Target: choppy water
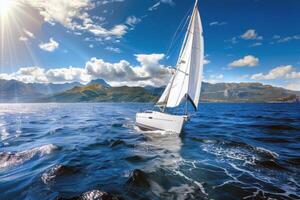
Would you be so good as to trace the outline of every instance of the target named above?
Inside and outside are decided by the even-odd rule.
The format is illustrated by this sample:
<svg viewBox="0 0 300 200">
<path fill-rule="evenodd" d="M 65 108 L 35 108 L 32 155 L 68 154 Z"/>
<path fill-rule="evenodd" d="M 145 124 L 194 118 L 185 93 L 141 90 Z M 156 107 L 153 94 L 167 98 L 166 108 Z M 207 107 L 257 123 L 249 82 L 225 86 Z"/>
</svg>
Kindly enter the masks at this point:
<svg viewBox="0 0 300 200">
<path fill-rule="evenodd" d="M 134 114 L 141 109 L 152 108 L 147 104 L 1 104 L 0 109 L 0 199 L 102 199 L 232 199 L 300 199 L 300 105 L 286 104 L 202 104 L 199 110 L 185 126 L 183 134 L 179 137 L 159 132 L 142 132 L 134 126 Z"/>
</svg>

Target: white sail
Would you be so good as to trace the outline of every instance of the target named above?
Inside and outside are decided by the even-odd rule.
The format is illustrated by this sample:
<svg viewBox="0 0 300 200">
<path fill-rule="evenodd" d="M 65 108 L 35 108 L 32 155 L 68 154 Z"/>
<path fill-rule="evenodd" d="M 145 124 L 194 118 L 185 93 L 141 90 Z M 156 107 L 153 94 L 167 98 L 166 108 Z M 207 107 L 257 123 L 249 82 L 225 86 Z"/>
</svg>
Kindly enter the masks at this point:
<svg viewBox="0 0 300 200">
<path fill-rule="evenodd" d="M 199 101 L 202 79 L 203 72 L 204 50 L 204 43 L 202 33 L 202 26 L 199 11 L 196 3 L 185 38 L 181 51 L 177 64 L 177 68 L 175 73 L 172 77 L 164 92 L 159 100 L 157 104 L 162 105 L 168 107 L 176 107 L 182 103 L 182 101 L 187 99 L 191 101 L 195 108 L 197 109 Z"/>
</svg>

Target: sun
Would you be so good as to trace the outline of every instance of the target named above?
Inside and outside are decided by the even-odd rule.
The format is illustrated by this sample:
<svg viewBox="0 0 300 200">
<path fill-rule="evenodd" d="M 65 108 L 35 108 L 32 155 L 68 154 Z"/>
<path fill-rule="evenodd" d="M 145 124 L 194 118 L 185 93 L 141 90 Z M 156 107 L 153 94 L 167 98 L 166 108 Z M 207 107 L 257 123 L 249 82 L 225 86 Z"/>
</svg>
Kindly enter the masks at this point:
<svg viewBox="0 0 300 200">
<path fill-rule="evenodd" d="M 12 13 L 13 8 L 15 4 L 15 0 L 0 0 L 0 15 L 1 17 L 4 16 L 8 15 L 11 11 Z"/>
</svg>

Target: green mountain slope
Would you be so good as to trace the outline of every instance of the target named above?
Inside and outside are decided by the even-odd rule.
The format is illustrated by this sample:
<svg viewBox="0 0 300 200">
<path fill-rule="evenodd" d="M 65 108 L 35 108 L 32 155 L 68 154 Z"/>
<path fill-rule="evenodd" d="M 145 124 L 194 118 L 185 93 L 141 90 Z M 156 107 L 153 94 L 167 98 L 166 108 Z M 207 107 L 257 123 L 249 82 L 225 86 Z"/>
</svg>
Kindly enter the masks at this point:
<svg viewBox="0 0 300 200">
<path fill-rule="evenodd" d="M 140 87 L 112 87 L 103 80 L 102 79 L 94 80 L 84 86 L 79 83 L 53 84 L 29 84 L 13 80 L 0 80 L 0 103 L 19 102 L 151 102 L 156 101 L 163 91 L 164 87 L 159 88 L 148 86 L 144 88 Z M 203 83 L 201 97 L 201 101 L 208 102 L 247 102 L 251 103 L 260 102 L 291 102 L 289 103 L 300 102 L 300 91 L 292 91 L 259 83 L 216 83 L 218 84 Z"/>
<path fill-rule="evenodd" d="M 150 102 L 156 100 L 157 96 L 151 94 L 141 87 L 129 87 L 125 86 L 121 87 L 107 87 L 97 84 L 93 84 L 95 85 L 91 85 L 80 87 L 76 87 L 70 90 L 68 90 L 62 93 L 57 94 L 48 98 L 44 98 L 40 101 L 47 102 Z"/>
<path fill-rule="evenodd" d="M 296 92 L 277 87 L 275 87 L 268 85 L 264 85 L 260 83 L 220 83 L 214 84 L 204 83 L 202 89 L 201 100 L 208 102 L 271 102 L 299 102 L 300 100 L 299 96 Z"/>
</svg>

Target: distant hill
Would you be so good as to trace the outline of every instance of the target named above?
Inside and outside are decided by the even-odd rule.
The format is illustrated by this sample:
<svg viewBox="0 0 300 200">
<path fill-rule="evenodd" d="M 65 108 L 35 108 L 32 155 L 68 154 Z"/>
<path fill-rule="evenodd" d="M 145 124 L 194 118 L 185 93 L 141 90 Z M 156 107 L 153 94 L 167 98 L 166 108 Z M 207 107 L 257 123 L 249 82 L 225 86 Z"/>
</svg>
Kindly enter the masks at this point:
<svg viewBox="0 0 300 200">
<path fill-rule="evenodd" d="M 156 100 L 158 97 L 151 94 L 141 87 L 129 87 L 125 86 L 121 87 L 106 87 L 102 85 L 98 84 L 90 85 L 80 87 L 76 87 L 72 89 L 55 95 L 50 97 L 41 99 L 42 102 L 150 102 Z"/>
<path fill-rule="evenodd" d="M 93 80 L 86 85 L 93 85 L 97 84 L 101 85 L 105 87 L 111 87 L 105 80 L 101 79 L 97 79 Z"/>
<path fill-rule="evenodd" d="M 300 96 L 298 92 L 288 90 L 281 88 L 268 85 L 264 85 L 260 83 L 219 83 L 215 84 L 203 83 L 201 98 L 202 101 L 209 102 L 270 102 L 268 103 L 277 102 L 300 102 Z"/>
<path fill-rule="evenodd" d="M 77 82 L 71 82 L 73 83 L 56 84 L 51 83 L 47 84 L 37 83 L 31 83 L 27 84 L 35 88 L 38 92 L 43 94 L 46 95 L 53 94 L 65 91 L 73 88 L 77 86 L 84 86 L 81 83 Z"/>
<path fill-rule="evenodd" d="M 200 100 L 204 102 L 243 102 L 247 103 L 264 102 L 268 103 L 277 102 L 300 102 L 300 91 L 292 91 L 281 88 L 268 85 L 264 85 L 260 83 L 220 83 L 212 84 L 204 82 L 202 85 L 202 88 Z M 156 96 L 161 95 L 164 89 L 164 87 L 157 88 L 153 87 L 146 87 L 147 91 Z"/>
<path fill-rule="evenodd" d="M 11 80 L 0 80 L 0 103 L 7 102 L 153 102 L 157 100 L 164 90 L 164 87 L 157 88 L 151 86 L 143 87 L 112 87 L 102 79 L 96 79 L 85 85 L 79 83 L 53 84 L 41 84 L 31 83 L 27 84 L 19 81 Z M 202 86 L 201 101 L 206 102 L 249 102 L 247 103 L 264 102 L 270 103 L 277 102 L 287 102 L 289 103 L 300 102 L 300 91 L 292 91 L 281 88 L 268 85 L 264 85 L 260 83 L 222 83 L 212 84 L 204 82 Z"/>
<path fill-rule="evenodd" d="M 25 83 L 13 80 L 0 80 L 0 101 L 1 103 L 8 102 L 31 102 L 38 98 L 42 97 L 43 95 L 42 93 L 35 89 L 32 85 L 26 84 Z"/>
<path fill-rule="evenodd" d="M 77 82 L 61 84 L 56 84 L 30 83 L 26 83 L 14 80 L 1 80 L 0 78 L 0 102 L 35 102 L 36 100 L 48 95 L 52 95 L 56 93 L 62 92 L 69 89 L 73 88 L 76 86 L 81 86 L 83 85 Z"/>
</svg>

